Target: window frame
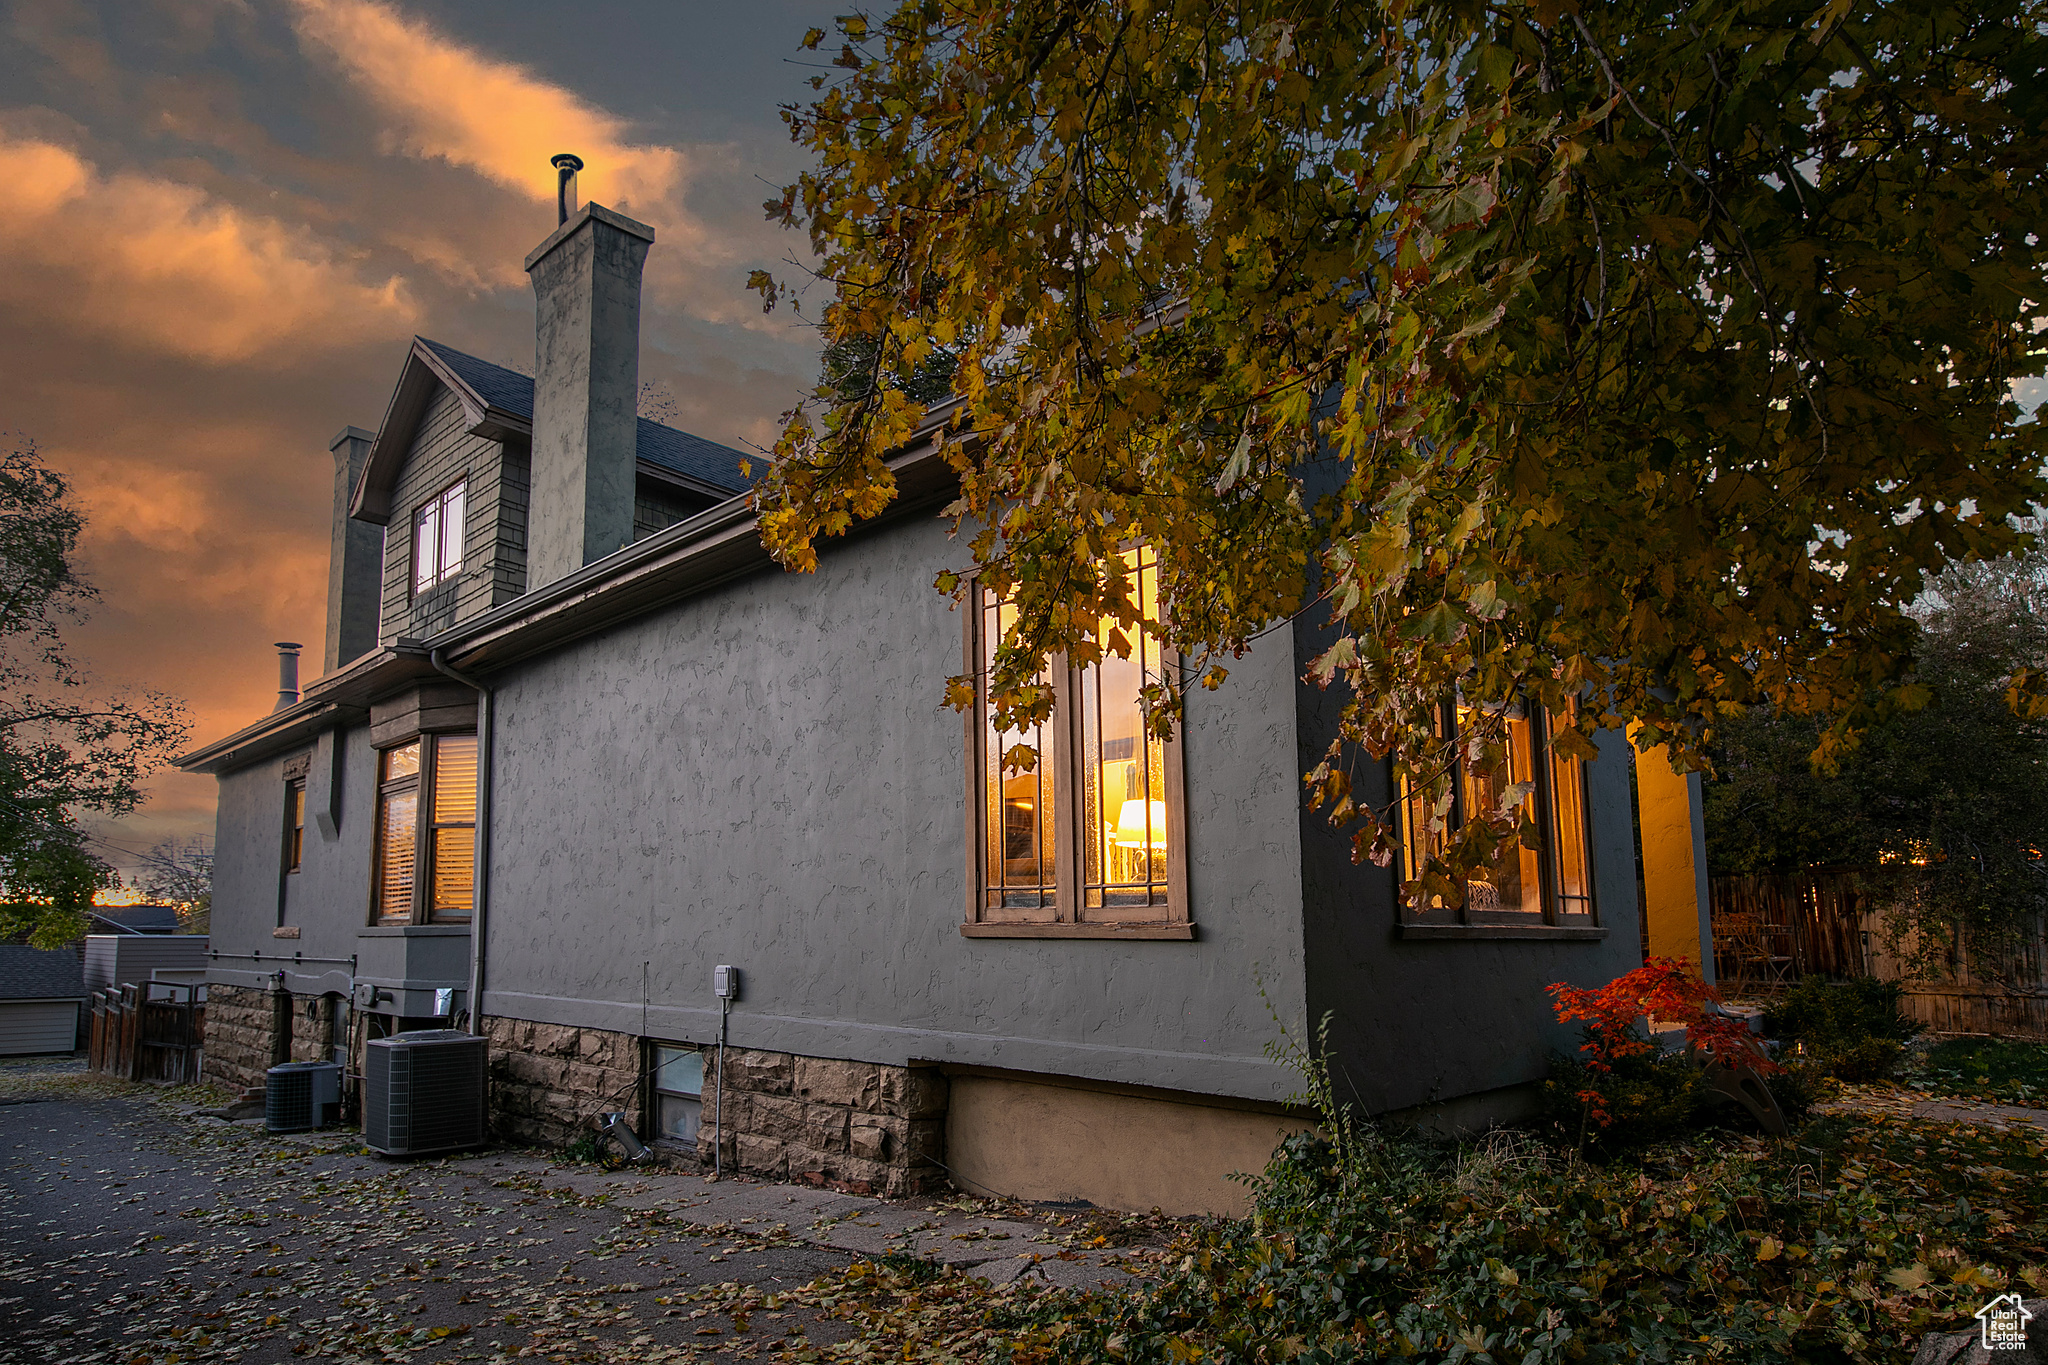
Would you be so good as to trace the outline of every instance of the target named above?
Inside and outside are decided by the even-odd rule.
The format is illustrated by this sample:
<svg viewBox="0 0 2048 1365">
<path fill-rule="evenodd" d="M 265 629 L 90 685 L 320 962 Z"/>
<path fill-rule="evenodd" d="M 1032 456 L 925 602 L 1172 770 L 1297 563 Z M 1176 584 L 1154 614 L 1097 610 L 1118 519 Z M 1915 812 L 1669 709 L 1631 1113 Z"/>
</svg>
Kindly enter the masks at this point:
<svg viewBox="0 0 2048 1365">
<path fill-rule="evenodd" d="M 642 1126 L 649 1144 L 687 1151 L 696 1149 L 698 1138 L 683 1139 L 672 1136 L 662 1127 L 660 1111 L 662 1097 L 696 1101 L 698 1108 L 699 1135 L 704 1127 L 704 1091 L 711 1080 L 710 1049 L 705 1045 L 652 1037 L 644 1039 L 643 1071 L 646 1086 L 642 1106 Z M 681 1090 L 663 1088 L 662 1072 L 672 1062 L 664 1062 L 661 1057 L 663 1049 L 695 1055 L 699 1058 L 699 1090 L 694 1094 Z"/>
<path fill-rule="evenodd" d="M 461 573 L 466 559 L 467 471 L 413 509 L 411 521 L 409 598 L 415 600 L 435 591 Z M 423 576 L 421 559 L 422 523 L 430 514 L 434 517 L 435 530 L 433 541 L 435 559 L 430 582 Z M 455 557 L 452 564 L 447 562 L 445 553 L 449 542 L 448 524 L 450 503 L 458 504 L 462 512 L 455 530 Z"/>
<path fill-rule="evenodd" d="M 1402 937 L 1601 939 L 1609 932 L 1600 921 L 1595 843 L 1592 827 L 1589 761 L 1568 759 L 1578 787 L 1577 804 L 1581 826 L 1584 896 L 1567 898 L 1563 889 L 1551 720 L 1545 708 L 1526 702 L 1536 821 L 1542 844 L 1536 849 L 1541 908 L 1535 917 L 1525 910 L 1474 910 L 1469 896 L 1458 908 L 1438 904 L 1419 911 L 1397 896 L 1397 918 Z M 1408 797 L 1396 786 L 1397 827 L 1401 843 L 1396 886 L 1412 877 Z M 1446 837 L 1463 826 L 1468 775 L 1460 758 Z M 1441 703 L 1439 723 L 1456 743 L 1460 703 L 1454 699 Z M 1563 909 L 1566 899 L 1583 899 L 1584 910 Z"/>
<path fill-rule="evenodd" d="M 426 925 L 467 925 L 473 920 L 475 889 L 472 871 L 470 912 L 461 914 L 437 912 L 433 906 L 434 865 L 437 853 L 436 831 L 465 827 L 472 831 L 470 846 L 473 861 L 475 846 L 474 803 L 470 822 L 440 822 L 434 818 L 442 741 L 456 739 L 478 740 L 475 730 L 425 731 L 377 748 L 372 857 L 368 910 L 370 926 L 387 928 Z M 412 831 L 412 879 L 409 910 L 405 918 L 387 917 L 382 910 L 387 854 L 385 809 L 390 798 L 414 796 Z M 415 744 L 420 749 L 416 770 L 392 779 L 384 774 L 388 755 Z"/>
<path fill-rule="evenodd" d="M 1114 906 L 1087 907 L 1084 903 L 1083 869 L 1086 850 L 1080 795 L 1085 789 L 1081 686 L 1088 669 L 1069 666 L 1064 655 L 1054 657 L 1051 668 L 1054 697 L 1051 768 L 1056 796 L 1053 834 L 1054 874 L 1051 918 L 1006 917 L 990 905 L 987 872 L 988 811 L 984 779 L 988 762 L 985 591 L 977 575 L 970 583 L 963 641 L 963 671 L 975 679 L 976 701 L 965 717 L 967 914 L 959 929 L 964 936 L 980 938 L 1099 938 L 1191 940 L 1196 936 L 1188 892 L 1185 779 L 1183 757 L 1185 717 L 1163 744 L 1161 793 L 1167 806 L 1165 904 L 1129 908 L 1138 914 L 1116 915 Z M 1177 668 L 1178 655 L 1161 647 L 1161 669 Z"/>
<path fill-rule="evenodd" d="M 283 871 L 286 876 L 298 874 L 303 866 L 307 786 L 306 777 L 286 780 L 283 825 Z"/>
</svg>

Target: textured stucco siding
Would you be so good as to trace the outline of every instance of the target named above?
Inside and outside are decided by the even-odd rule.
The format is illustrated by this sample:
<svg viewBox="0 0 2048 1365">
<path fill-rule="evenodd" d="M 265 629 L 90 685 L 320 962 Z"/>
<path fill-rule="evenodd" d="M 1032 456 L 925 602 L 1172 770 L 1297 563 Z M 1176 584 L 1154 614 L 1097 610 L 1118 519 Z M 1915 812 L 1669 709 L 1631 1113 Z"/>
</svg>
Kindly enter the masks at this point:
<svg viewBox="0 0 2048 1365">
<path fill-rule="evenodd" d="M 928 517 L 832 548 L 817 575 L 767 573 L 722 587 L 498 677 L 487 1012 L 704 1043 L 717 1035 L 712 966 L 740 966 L 746 993 L 730 1019 L 734 1045 L 819 1057 L 971 1063 L 1264 1099 L 1287 1095 L 1296 1082 L 1261 1054 L 1275 1029 L 1255 986 L 1263 978 L 1279 1015 L 1298 1027 L 1304 1013 L 1291 648 L 1283 634 L 1235 663 L 1223 689 L 1191 697 L 1185 742 L 1190 894 L 1198 942 L 967 939 L 958 932 L 967 905 L 964 722 L 941 704 L 944 679 L 961 668 L 961 616 L 930 586 L 934 573 L 967 557 Z"/>
<path fill-rule="evenodd" d="M 307 958 L 347 958 L 358 952 L 358 936 L 368 923 L 375 770 L 366 727 L 353 727 L 341 732 L 342 819 L 333 839 L 324 838 L 309 806 L 300 872 L 287 875 L 282 872 L 287 755 L 220 776 L 210 947 L 223 954 L 302 954 Z M 208 981 L 258 987 L 283 964 L 291 991 L 312 994 L 350 990 L 347 961 L 286 964 L 225 956 L 210 963 Z M 300 929 L 299 938 L 280 940 L 272 935 L 280 923 Z"/>
<path fill-rule="evenodd" d="M 511 451 L 499 442 L 467 433 L 460 400 L 445 386 L 438 389 L 421 420 L 391 495 L 391 516 L 384 539 L 380 636 L 425 637 L 468 619 L 524 591 L 528 464 L 523 448 Z M 465 480 L 464 564 L 458 577 L 416 597 L 412 593 L 412 528 L 416 511 L 458 480 Z"/>
</svg>

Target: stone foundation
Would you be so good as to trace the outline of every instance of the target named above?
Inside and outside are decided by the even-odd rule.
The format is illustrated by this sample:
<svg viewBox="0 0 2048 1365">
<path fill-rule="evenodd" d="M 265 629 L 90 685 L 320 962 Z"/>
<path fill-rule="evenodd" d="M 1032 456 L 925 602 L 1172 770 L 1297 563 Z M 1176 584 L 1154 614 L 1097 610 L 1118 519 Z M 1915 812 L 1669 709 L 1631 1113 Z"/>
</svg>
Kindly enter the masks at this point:
<svg viewBox="0 0 2048 1365">
<path fill-rule="evenodd" d="M 276 1020 L 272 992 L 266 989 L 210 984 L 207 993 L 203 1074 L 208 1079 L 235 1090 L 263 1086 L 266 1069 L 272 1064 Z"/>
<path fill-rule="evenodd" d="M 796 1056 L 783 1053 L 727 1048 L 721 1115 L 715 1065 L 707 1066 L 698 1155 L 705 1167 L 713 1164 L 714 1122 L 722 1124 L 726 1167 L 765 1178 L 799 1180 L 858 1193 L 900 1196 L 946 1186 L 949 1180 L 943 1164 L 948 1087 L 945 1077 L 933 1069 Z"/>
<path fill-rule="evenodd" d="M 724 1160 L 727 1170 L 766 1178 L 799 1180 L 854 1192 L 899 1196 L 941 1187 L 949 1183 L 943 1166 L 947 1083 L 937 1070 L 796 1056 L 784 1053 L 727 1048 L 723 1104 Z M 636 1133 L 648 1135 L 642 1041 L 629 1034 L 494 1017 L 485 1021 L 490 1050 L 492 1132 L 503 1140 L 564 1147 L 593 1132 L 596 1113 L 623 1110 Z M 708 1048 L 698 1144 L 694 1153 L 664 1149 L 664 1155 L 710 1169 L 717 1154 L 713 1137 L 721 1117 L 714 1050 Z"/>
<path fill-rule="evenodd" d="M 646 1132 L 641 1111 L 640 1042 L 630 1035 L 589 1028 L 577 1028 L 506 1018 L 486 1017 L 485 1034 L 490 1043 L 491 1121 L 495 1135 L 512 1141 L 562 1147 L 594 1132 L 593 1116 L 600 1111 L 623 1110 L 635 1132 Z"/>
</svg>

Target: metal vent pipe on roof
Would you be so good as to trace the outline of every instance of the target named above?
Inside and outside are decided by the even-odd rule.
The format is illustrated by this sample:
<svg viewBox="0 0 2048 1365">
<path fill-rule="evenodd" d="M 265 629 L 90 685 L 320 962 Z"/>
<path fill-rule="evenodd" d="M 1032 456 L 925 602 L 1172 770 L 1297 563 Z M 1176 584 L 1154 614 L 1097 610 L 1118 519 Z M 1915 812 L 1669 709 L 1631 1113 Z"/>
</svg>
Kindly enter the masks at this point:
<svg viewBox="0 0 2048 1365">
<path fill-rule="evenodd" d="M 300 698 L 299 671 L 299 657 L 303 645 L 293 642 L 277 642 L 274 647 L 279 651 L 279 680 L 277 701 L 274 710 L 282 710 L 296 704 Z"/>
<path fill-rule="evenodd" d="M 558 172 L 558 225 L 566 223 L 571 215 L 577 211 L 576 175 L 585 165 L 577 155 L 564 153 L 555 155 L 550 161 Z"/>
</svg>

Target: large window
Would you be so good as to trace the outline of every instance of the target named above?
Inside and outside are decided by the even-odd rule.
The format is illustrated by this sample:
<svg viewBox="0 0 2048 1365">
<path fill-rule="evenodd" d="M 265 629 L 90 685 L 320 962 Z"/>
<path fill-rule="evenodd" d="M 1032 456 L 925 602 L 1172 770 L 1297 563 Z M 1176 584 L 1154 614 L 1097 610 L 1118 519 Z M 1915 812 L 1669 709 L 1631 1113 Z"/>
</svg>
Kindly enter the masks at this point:
<svg viewBox="0 0 2048 1365">
<path fill-rule="evenodd" d="M 473 733 L 426 736 L 380 752 L 374 917 L 378 923 L 467 922 L 473 906 L 477 756 L 477 738 Z"/>
<path fill-rule="evenodd" d="M 446 489 L 416 511 L 414 518 L 413 549 L 415 595 L 423 593 L 458 574 L 462 568 L 466 481 L 460 481 Z"/>
<path fill-rule="evenodd" d="M 1146 682 L 1159 680 L 1166 661 L 1157 642 L 1136 631 L 1126 637 L 1111 618 L 1097 625 L 1106 657 L 1088 668 L 1055 667 L 1049 680 L 1056 698 L 1051 722 L 1021 730 L 998 730 L 988 703 L 986 680 L 1003 632 L 1013 621 L 1014 608 L 983 591 L 973 612 L 971 658 L 982 683 L 973 726 L 974 888 L 968 931 L 1000 932 L 999 926 L 1043 926 L 1042 933 L 1131 932 L 1144 925 L 1174 937 L 1187 937 L 1178 743 L 1146 734 L 1140 693 Z M 1124 552 L 1141 614 L 1156 620 L 1159 570 L 1149 549 Z M 1007 762 L 1020 745 L 1035 753 L 1035 765 L 1026 771 Z M 1112 639 L 1128 643 L 1128 658 L 1110 650 Z"/>
<path fill-rule="evenodd" d="M 1504 715 L 1508 784 L 1532 783 L 1539 848 L 1514 843 L 1467 881 L 1463 907 L 1452 908 L 1440 901 L 1412 919 L 1420 923 L 1588 926 L 1594 924 L 1584 762 L 1554 751 L 1546 714 L 1534 707 L 1516 709 Z M 1447 837 L 1480 813 L 1497 809 L 1503 793 L 1498 778 L 1461 761 L 1443 831 L 1432 831 L 1432 811 L 1425 792 L 1404 790 L 1401 804 L 1404 878 L 1418 878 L 1428 856 L 1441 850 Z M 1444 707 L 1438 725 L 1454 742 L 1473 717 L 1470 709 L 1461 703 Z"/>
</svg>

